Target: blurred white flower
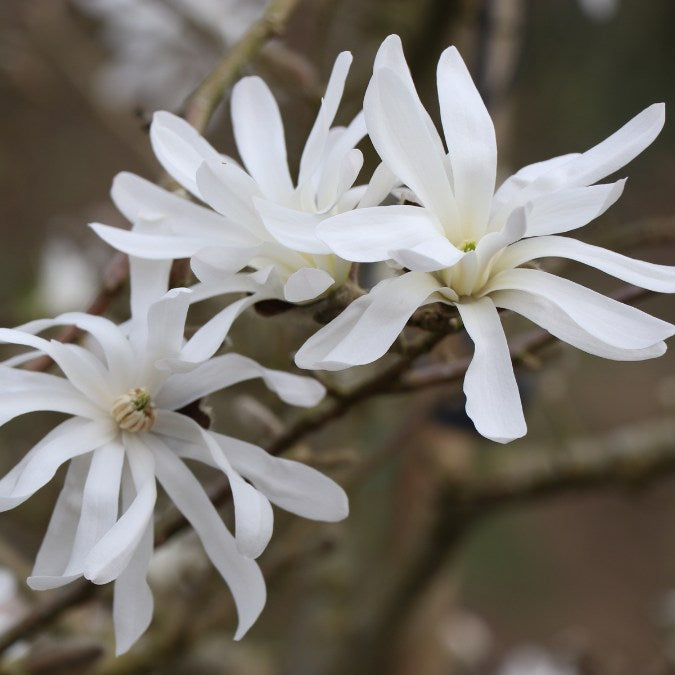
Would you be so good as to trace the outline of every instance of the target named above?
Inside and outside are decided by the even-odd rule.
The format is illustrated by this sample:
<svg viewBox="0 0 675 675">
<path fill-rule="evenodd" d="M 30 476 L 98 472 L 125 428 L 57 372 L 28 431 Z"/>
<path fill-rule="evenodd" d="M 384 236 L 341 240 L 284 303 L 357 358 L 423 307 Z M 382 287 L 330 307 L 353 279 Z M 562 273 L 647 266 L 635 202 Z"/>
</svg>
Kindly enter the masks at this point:
<svg viewBox="0 0 675 675">
<path fill-rule="evenodd" d="M 579 4 L 581 8 L 587 16 L 596 21 L 607 21 L 613 18 L 617 13 L 619 5 L 619 0 L 578 0 Z"/>
<path fill-rule="evenodd" d="M 178 107 L 223 53 L 224 48 L 242 35 L 246 29 L 263 11 L 266 0 L 172 0 L 171 4 L 160 0 L 73 0 L 84 13 L 97 18 L 102 22 L 103 38 L 110 52 L 109 60 L 102 65 L 96 83 L 97 93 L 103 101 L 112 106 Z"/>
<path fill-rule="evenodd" d="M 187 343 L 183 337 L 190 290 L 176 289 L 166 292 L 170 264 L 131 259 L 131 321 L 122 328 L 99 316 L 80 313 L 63 314 L 55 319 L 37 320 L 15 329 L 0 329 L 0 341 L 35 349 L 0 364 L 0 425 L 31 411 L 57 411 L 71 416 L 42 439 L 0 482 L 0 510 L 8 510 L 24 502 L 51 479 L 61 464 L 71 460 L 65 480 L 28 584 L 36 590 L 58 587 L 82 576 L 99 585 L 115 580 L 114 619 L 118 654 L 127 650 L 149 626 L 154 604 L 145 578 L 153 546 L 153 516 L 158 482 L 196 530 L 210 558 L 230 588 L 240 617 L 236 640 L 250 628 L 265 604 L 265 584 L 255 559 L 265 547 L 272 533 L 272 502 L 293 513 L 320 520 L 338 520 L 347 516 L 347 499 L 343 489 L 317 471 L 299 463 L 270 456 L 260 447 L 205 429 L 179 410 L 195 400 L 244 380 L 260 378 L 285 401 L 293 405 L 314 406 L 323 396 L 325 388 L 313 379 L 264 368 L 251 359 L 231 353 L 206 360 L 200 354 L 201 339 L 210 329 L 208 323 Z M 235 511 L 235 538 L 229 532 L 184 459 L 196 460 L 223 471 L 229 479 Z M 58 325 L 75 325 L 90 335 L 89 348 L 39 338 L 36 333 Z M 21 370 L 15 366 L 35 356 L 36 352 L 50 356 L 64 376 Z"/>
<path fill-rule="evenodd" d="M 48 314 L 57 314 L 77 308 L 84 308 L 91 300 L 99 279 L 98 273 L 88 259 L 79 248 L 67 240 L 51 238 L 47 241 L 42 251 L 38 282 L 38 295 L 41 308 Z"/>
<path fill-rule="evenodd" d="M 507 655 L 495 675 L 580 675 L 579 669 L 552 657 L 547 651 L 537 646 L 528 645 L 516 648 Z"/>
<path fill-rule="evenodd" d="M 675 333 L 672 325 L 564 279 L 532 267 L 531 260 L 555 255 L 583 263 L 638 286 L 660 292 L 675 292 L 675 268 L 638 261 L 558 234 L 580 228 L 602 213 L 621 196 L 625 180 L 599 185 L 591 185 L 625 165 L 653 141 L 664 124 L 664 104 L 652 105 L 603 142 L 584 153 L 561 156 L 523 168 L 494 191 L 497 159 L 493 122 L 457 50 L 451 46 L 440 57 L 437 76 L 442 125 L 449 153 L 418 97 L 397 36 L 390 36 L 380 48 L 363 106 L 370 138 L 387 167 L 413 191 L 420 206 L 406 205 L 363 208 L 327 218 L 317 228 L 318 234 L 340 258 L 360 262 L 392 260 L 405 270 L 400 276 L 382 281 L 309 339 L 297 353 L 296 362 L 301 368 L 337 370 L 374 361 L 387 351 L 417 307 L 437 301 L 455 306 L 476 349 L 464 381 L 467 413 L 483 436 L 504 443 L 526 434 L 526 425 L 498 308 L 513 310 L 538 324 L 560 339 L 592 354 L 616 360 L 638 360 L 659 356 L 666 350 L 663 340 Z"/>
</svg>

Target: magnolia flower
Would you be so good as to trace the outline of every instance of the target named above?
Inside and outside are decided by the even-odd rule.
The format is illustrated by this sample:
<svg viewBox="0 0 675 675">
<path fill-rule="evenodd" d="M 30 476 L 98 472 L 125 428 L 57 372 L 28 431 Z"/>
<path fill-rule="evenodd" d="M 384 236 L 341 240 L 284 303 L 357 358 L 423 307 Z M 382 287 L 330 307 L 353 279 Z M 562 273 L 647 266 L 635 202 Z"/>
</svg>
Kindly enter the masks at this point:
<svg viewBox="0 0 675 675">
<path fill-rule="evenodd" d="M 250 281 L 234 274 L 246 266 L 264 271 L 253 295 L 239 310 L 261 299 L 278 298 L 295 304 L 313 300 L 346 281 L 351 264 L 337 257 L 315 234 L 316 227 L 325 217 L 360 207 L 378 205 L 394 185 L 394 177 L 383 166 L 376 171 L 369 186 L 353 186 L 364 160 L 356 146 L 366 133 L 362 112 L 345 128 L 331 126 L 335 118 L 352 58 L 348 51 L 338 55 L 316 120 L 304 147 L 296 185 L 289 173 L 281 114 L 270 90 L 259 77 L 244 77 L 233 88 L 231 103 L 235 141 L 246 171 L 232 159 L 221 155 L 185 121 L 167 112 L 156 113 L 151 128 L 153 150 L 168 173 L 198 199 L 209 205 L 210 209 L 192 204 L 126 172 L 116 176 L 111 193 L 116 205 L 133 224 L 153 224 L 152 232 L 142 234 L 93 223 L 94 230 L 113 247 L 139 257 L 160 259 L 192 257 L 192 267 L 198 277 L 209 284 L 212 295 L 249 289 Z"/>
<path fill-rule="evenodd" d="M 28 583 L 35 590 L 58 587 L 82 576 L 99 585 L 115 580 L 113 611 L 118 653 L 126 651 L 146 629 L 152 617 L 152 597 L 145 578 L 153 546 L 153 518 L 157 480 L 195 529 L 209 557 L 232 591 L 239 617 L 236 640 L 253 624 L 265 603 L 265 584 L 254 558 L 262 552 L 272 533 L 271 502 L 305 517 L 333 521 L 347 516 L 347 500 L 342 488 L 318 472 L 299 463 L 270 456 L 259 447 L 203 428 L 180 410 L 197 399 L 241 381 L 259 377 L 287 403 L 309 407 L 321 400 L 325 389 L 313 379 L 264 368 L 247 357 L 229 353 L 199 363 L 199 342 L 184 341 L 183 334 L 190 293 L 186 288 L 166 292 L 169 264 L 131 259 L 131 321 L 123 328 L 104 318 L 82 313 L 64 314 L 52 320 L 37 320 L 16 329 L 0 329 L 0 341 L 27 346 L 51 357 L 63 375 L 30 372 L 13 366 L 34 356 L 35 350 L 0 364 L 0 425 L 30 411 L 56 411 L 72 416 L 50 432 L 0 482 L 0 510 L 11 509 L 25 501 L 50 480 L 62 463 L 71 460 L 66 478 Z M 229 532 L 199 483 L 183 460 L 196 460 L 223 471 L 229 479 L 235 511 L 235 538 Z M 90 335 L 90 347 L 45 340 L 35 333 L 62 324 L 73 324 Z"/>
<path fill-rule="evenodd" d="M 476 349 L 464 382 L 467 412 L 482 435 L 504 443 L 527 433 L 506 339 L 496 309 L 510 309 L 537 323 L 560 339 L 597 356 L 620 360 L 639 360 L 661 355 L 665 351 L 664 339 L 675 332 L 672 325 L 528 264 L 533 260 L 554 255 L 578 261 L 636 285 L 659 292 L 675 292 L 675 268 L 645 263 L 558 234 L 581 227 L 605 211 L 621 194 L 625 180 L 599 185 L 592 184 L 625 165 L 653 141 L 664 124 L 664 107 L 660 103 L 647 108 L 609 138 L 584 153 L 561 156 L 522 168 L 494 193 L 497 156 L 493 123 L 456 48 L 450 47 L 442 54 L 438 67 L 438 91 L 443 129 L 449 154 L 416 93 L 397 35 L 389 37 L 380 47 L 363 109 L 371 140 L 385 163 L 415 194 L 420 206 L 405 205 L 367 208 L 333 217 L 320 225 L 317 233 L 339 257 L 360 262 L 395 260 L 406 272 L 381 282 L 303 344 L 295 359 L 302 368 L 340 369 L 374 361 L 386 352 L 416 308 L 437 301 L 455 306 Z"/>
</svg>

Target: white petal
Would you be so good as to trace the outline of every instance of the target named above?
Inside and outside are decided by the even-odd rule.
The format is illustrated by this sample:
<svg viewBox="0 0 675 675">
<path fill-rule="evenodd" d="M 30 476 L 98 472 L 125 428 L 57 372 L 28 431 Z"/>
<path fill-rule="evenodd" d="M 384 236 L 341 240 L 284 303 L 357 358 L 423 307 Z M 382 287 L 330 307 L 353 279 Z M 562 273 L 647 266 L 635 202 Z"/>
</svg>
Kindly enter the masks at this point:
<svg viewBox="0 0 675 675">
<path fill-rule="evenodd" d="M 233 88 L 231 100 L 233 130 L 238 150 L 246 168 L 256 181 L 264 194 L 273 199 L 282 200 L 292 194 L 293 186 L 288 169 L 283 125 L 277 104 L 269 88 L 259 77 L 252 76 L 241 79 Z"/>
<path fill-rule="evenodd" d="M 504 226 L 500 231 L 490 232 L 483 236 L 478 242 L 476 248 L 476 258 L 477 266 L 482 269 L 486 268 L 491 260 L 498 252 L 502 251 L 509 245 L 519 240 L 524 234 L 527 228 L 529 220 L 529 215 L 526 216 L 526 210 L 522 207 L 517 207 L 510 215 Z"/>
<path fill-rule="evenodd" d="M 180 353 L 180 359 L 189 362 L 199 362 L 211 358 L 221 346 L 225 340 L 232 324 L 240 314 L 255 303 L 265 299 L 269 299 L 270 296 L 263 293 L 254 293 L 254 294 L 240 299 L 230 304 L 218 313 L 196 331 L 186 343 Z"/>
<path fill-rule="evenodd" d="M 179 353 L 183 345 L 186 317 L 190 301 L 190 290 L 183 288 L 176 288 L 169 291 L 161 298 L 150 306 L 147 317 L 148 327 L 148 339 L 146 347 L 148 360 L 153 361 L 160 358 L 175 356 Z"/>
<path fill-rule="evenodd" d="M 608 138 L 563 166 L 543 175 L 532 184 L 533 188 L 546 186 L 567 187 L 590 185 L 605 177 L 624 166 L 650 145 L 660 132 L 665 122 L 665 107 L 663 103 L 657 103 L 645 109 Z"/>
<path fill-rule="evenodd" d="M 235 470 L 248 480 L 273 503 L 286 510 L 306 518 L 331 522 L 342 520 L 348 515 L 348 499 L 343 489 L 335 482 L 314 469 L 295 461 L 274 457 L 259 447 L 230 437 L 213 433 L 215 438 Z"/>
<path fill-rule="evenodd" d="M 569 153 L 569 154 L 558 156 L 523 167 L 514 174 L 506 179 L 496 191 L 492 201 L 492 215 L 504 207 L 510 204 L 515 204 L 519 193 L 527 186 L 540 176 L 568 162 L 574 158 L 579 156 L 579 153 Z"/>
<path fill-rule="evenodd" d="M 538 236 L 565 232 L 582 227 L 606 211 L 621 196 L 625 183 L 624 179 L 611 184 L 563 189 L 533 199 L 531 209 L 528 214 L 528 220 L 526 236 Z"/>
<path fill-rule="evenodd" d="M 235 514 L 235 537 L 238 550 L 245 557 L 256 558 L 263 552 L 270 540 L 273 529 L 273 513 L 268 499 L 254 487 L 248 483 L 233 469 L 224 453 L 210 432 L 202 431 L 202 437 L 208 447 L 217 466 L 227 475 L 231 490 Z"/>
<path fill-rule="evenodd" d="M 147 339 L 147 317 L 150 306 L 167 292 L 172 261 L 147 260 L 130 255 L 129 260 L 131 322 L 130 324 L 129 339 L 139 353 L 145 346 Z"/>
<path fill-rule="evenodd" d="M 409 248 L 394 250 L 389 250 L 389 257 L 403 267 L 414 271 L 429 272 L 451 267 L 464 257 L 464 253 L 455 248 L 445 237 L 433 237 Z"/>
<path fill-rule="evenodd" d="M 74 539 L 79 520 L 84 486 L 89 468 L 90 456 L 80 456 L 72 459 L 69 465 L 64 484 L 53 510 L 49 525 L 37 555 L 31 576 L 27 580 L 28 586 L 34 590 L 44 590 L 64 585 L 78 576 L 64 577 L 63 573 L 70 558 Z"/>
<path fill-rule="evenodd" d="M 228 237 L 234 244 L 242 238 L 246 240 L 245 231 L 241 228 L 210 209 L 205 208 L 167 191 L 140 177 L 129 173 L 120 173 L 114 178 L 111 195 L 117 207 L 134 226 L 145 225 L 150 227 L 149 233 L 161 227 L 163 232 L 185 236 Z"/>
<path fill-rule="evenodd" d="M 330 253 L 330 249 L 316 235 L 316 228 L 324 217 L 318 214 L 305 212 L 281 206 L 271 201 L 259 199 L 254 199 L 255 206 L 267 229 L 278 242 L 294 250 L 308 253 L 321 254 Z"/>
<path fill-rule="evenodd" d="M 289 302 L 294 303 L 298 303 L 308 301 L 316 298 L 330 288 L 335 282 L 332 276 L 323 270 L 316 268 L 305 267 L 293 273 L 288 279 L 284 286 L 284 299 Z"/>
<path fill-rule="evenodd" d="M 151 234 L 125 230 L 98 223 L 90 223 L 89 226 L 105 241 L 114 248 L 127 254 L 149 259 L 160 260 L 188 258 L 201 249 L 214 243 L 212 239 L 202 236 L 190 236 L 170 234 Z"/>
<path fill-rule="evenodd" d="M 112 423 L 93 422 L 77 418 L 73 418 L 63 423 L 29 452 L 23 460 L 0 481 L 0 510 L 4 511 L 13 508 L 27 499 L 52 479 L 61 464 L 72 458 L 90 451 L 113 439 L 117 434 L 117 430 Z"/>
<path fill-rule="evenodd" d="M 494 291 L 490 296 L 497 307 L 511 310 L 520 314 L 540 326 L 559 339 L 586 352 L 603 358 L 622 361 L 635 361 L 653 358 L 660 356 L 666 351 L 665 342 L 657 342 L 653 346 L 637 350 L 619 349 L 600 340 L 586 331 L 557 306 L 544 298 L 524 291 L 506 291 Z"/>
<path fill-rule="evenodd" d="M 521 241 L 511 247 L 505 252 L 504 261 L 500 259 L 499 263 L 510 266 L 518 266 L 528 261 L 544 257 L 564 257 L 591 266 L 628 283 L 657 292 L 675 293 L 675 267 L 656 264 L 634 259 L 608 250 L 567 237 L 553 236 L 546 236 Z"/>
<path fill-rule="evenodd" d="M 457 304 L 463 323 L 475 346 L 473 358 L 465 376 L 463 389 L 467 399 L 466 411 L 480 434 L 496 442 L 505 443 L 525 435 L 527 430 L 508 346 L 496 308 L 489 298 L 482 298 Z"/>
<path fill-rule="evenodd" d="M 622 349 L 641 349 L 650 347 L 675 333 L 675 326 L 654 317 L 633 307 L 621 303 L 570 281 L 542 271 L 521 268 L 502 272 L 496 275 L 484 289 L 484 294 L 496 290 L 520 290 L 542 296 L 557 306 L 585 330 L 603 342 Z"/>
<path fill-rule="evenodd" d="M 377 206 L 391 193 L 392 189 L 400 183 L 398 179 L 384 163 L 380 163 L 375 170 L 365 192 L 358 202 L 358 207 L 361 208 Z"/>
<path fill-rule="evenodd" d="M 331 217 L 323 221 L 317 228 L 317 235 L 328 244 L 331 250 L 344 259 L 359 262 L 371 262 L 387 260 L 391 257 L 390 252 L 413 249 L 419 245 L 428 242 L 441 248 L 450 245 L 437 222 L 429 212 L 420 207 L 401 205 L 391 205 L 358 209 Z"/>
<path fill-rule="evenodd" d="M 71 556 L 64 572 L 65 575 L 82 575 L 85 559 L 91 550 L 112 527 L 117 518 L 122 469 L 124 458 L 124 448 L 119 441 L 115 440 L 96 449 L 92 454 L 92 458 L 83 493 L 80 518 L 74 539 Z"/>
<path fill-rule="evenodd" d="M 329 130 L 334 119 L 343 94 L 346 78 L 353 58 L 349 52 L 342 52 L 336 58 L 321 106 L 315 122 L 306 142 L 300 162 L 298 185 L 303 185 L 312 175 L 320 165 L 325 149 Z"/>
<path fill-rule="evenodd" d="M 113 599 L 113 618 L 115 630 L 116 656 L 126 652 L 145 631 L 151 622 L 154 603 L 152 593 L 146 580 L 148 567 L 153 550 L 153 523 L 151 518 L 143 535 L 126 568 L 115 580 Z M 123 509 L 129 508 L 135 494 L 133 483 L 127 472 L 123 486 Z"/>
<path fill-rule="evenodd" d="M 159 161 L 168 173 L 180 184 L 186 188 L 194 195 L 201 198 L 196 182 L 196 172 L 202 162 L 207 161 L 217 162 L 222 161 L 221 157 L 205 139 L 186 121 L 170 113 L 163 111 L 159 111 L 154 114 L 150 130 L 150 138 L 153 150 Z"/>
<path fill-rule="evenodd" d="M 225 526 L 199 483 L 183 463 L 169 450 L 155 447 L 157 477 L 168 495 L 194 528 L 200 538 L 209 557 L 231 590 L 239 617 L 239 625 L 234 638 L 239 640 L 254 623 L 264 607 L 266 596 L 265 584 L 259 568 L 255 561 L 241 556 L 238 552 L 233 538 Z"/>
<path fill-rule="evenodd" d="M 229 240 L 235 234 L 239 234 L 242 244 L 253 244 L 264 234 L 252 201 L 253 198 L 261 195 L 260 189 L 253 179 L 242 170 L 230 164 L 222 164 L 214 165 L 203 163 L 197 171 L 197 183 L 205 201 L 223 216 L 221 227 L 223 234 L 227 233 Z"/>
<path fill-rule="evenodd" d="M 267 387 L 279 395 L 281 399 L 293 405 L 308 407 L 316 405 L 324 397 L 325 389 L 319 382 L 311 378 L 265 368 L 253 360 L 238 354 L 231 353 L 216 357 L 198 366 L 189 373 L 174 374 L 168 380 L 157 397 L 157 405 L 172 410 L 178 409 L 197 399 L 240 382 L 255 378 L 262 378 Z"/>
<path fill-rule="evenodd" d="M 422 202 L 449 231 L 455 230 L 459 222 L 456 205 L 444 166 L 444 155 L 438 134 L 427 122 L 428 115 L 419 100 L 393 71 L 385 68 L 376 70 L 367 89 L 364 101 L 364 112 L 370 137 L 381 158 L 396 175 L 419 196 Z"/>
<path fill-rule="evenodd" d="M 494 126 L 487 110 L 456 47 L 450 47 L 442 53 L 438 64 L 437 79 L 441 118 L 452 167 L 454 193 L 462 227 L 467 228 L 464 233 L 468 238 L 474 233 L 482 233 L 486 227 L 495 186 L 497 151 Z"/>
<path fill-rule="evenodd" d="M 104 584 L 117 578 L 127 566 L 141 540 L 152 517 L 156 498 L 156 491 L 153 456 L 139 434 L 125 433 L 123 442 L 127 451 L 126 455 L 137 494 L 134 500 L 115 524 L 99 541 L 92 549 L 85 560 L 83 575 L 95 584 Z"/>
<path fill-rule="evenodd" d="M 323 173 L 317 194 L 317 207 L 319 212 L 323 213 L 334 207 L 347 190 L 351 188 L 359 174 L 363 165 L 363 155 L 360 150 L 352 149 L 341 156 L 339 161 L 335 161 L 327 165 Z"/>
<path fill-rule="evenodd" d="M 398 277 L 385 280 L 376 285 L 368 294 L 351 303 L 338 317 L 307 340 L 296 355 L 295 362 L 300 368 L 336 370 L 372 362 L 384 355 L 400 333 L 415 310 L 427 301 L 430 295 L 440 288 L 440 284 L 430 275 L 420 272 L 410 272 Z"/>
</svg>

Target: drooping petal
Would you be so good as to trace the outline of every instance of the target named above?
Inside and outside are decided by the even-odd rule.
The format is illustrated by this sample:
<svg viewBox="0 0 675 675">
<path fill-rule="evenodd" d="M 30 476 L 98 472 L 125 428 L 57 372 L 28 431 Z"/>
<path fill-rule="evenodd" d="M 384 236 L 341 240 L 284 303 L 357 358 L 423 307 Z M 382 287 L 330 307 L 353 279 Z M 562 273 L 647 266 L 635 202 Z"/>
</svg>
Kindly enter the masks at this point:
<svg viewBox="0 0 675 675">
<path fill-rule="evenodd" d="M 165 111 L 159 111 L 154 114 L 150 130 L 150 138 L 154 153 L 164 168 L 176 181 L 187 189 L 198 198 L 202 198 L 196 183 L 196 174 L 199 167 L 204 161 L 219 162 L 223 159 L 212 146 L 185 120 Z"/>
<path fill-rule="evenodd" d="M 312 378 L 265 368 L 252 359 L 238 354 L 230 353 L 210 359 L 190 372 L 174 374 L 168 380 L 157 397 L 157 405 L 172 410 L 179 409 L 191 402 L 218 390 L 226 388 L 240 382 L 255 378 L 261 378 L 269 389 L 278 394 L 284 401 L 293 405 L 308 407 L 316 405 L 325 395 L 325 387 Z"/>
<path fill-rule="evenodd" d="M 299 367 L 311 369 L 339 370 L 355 365 L 367 364 L 383 356 L 400 333 L 413 312 L 442 286 L 431 276 L 421 272 L 409 272 L 401 276 L 380 282 L 366 295 L 351 303 L 339 316 L 308 339 L 296 354 L 295 361 Z"/>
<path fill-rule="evenodd" d="M 317 228 L 317 234 L 330 248 L 336 254 L 344 259 L 359 262 L 372 262 L 390 259 L 392 251 L 400 251 L 414 248 L 425 242 L 441 251 L 448 251 L 450 246 L 461 258 L 461 252 L 457 251 L 442 233 L 440 226 L 426 210 L 415 206 L 398 205 L 358 209 L 331 217 L 323 221 Z"/>
<path fill-rule="evenodd" d="M 519 268 L 501 272 L 491 279 L 483 292 L 487 294 L 495 290 L 519 290 L 542 296 L 556 305 L 581 327 L 589 333 L 607 344 L 623 349 L 644 349 L 652 346 L 675 333 L 675 326 L 654 317 L 631 306 L 626 305 L 570 281 L 539 270 Z"/>
<path fill-rule="evenodd" d="M 316 298 L 330 288 L 335 282 L 332 276 L 325 271 L 317 268 L 309 267 L 304 267 L 291 275 L 284 285 L 284 299 L 289 302 L 294 303 L 305 302 Z"/>
<path fill-rule="evenodd" d="M 155 361 L 161 358 L 168 358 L 177 356 L 183 346 L 186 317 L 190 302 L 190 290 L 183 288 L 176 288 L 168 291 L 165 295 L 150 306 L 147 317 L 148 328 L 145 355 L 147 362 L 147 367 L 151 368 Z"/>
<path fill-rule="evenodd" d="M 70 557 L 79 520 L 84 487 L 90 463 L 90 456 L 80 456 L 72 459 L 69 465 L 64 484 L 53 510 L 47 530 L 37 555 L 31 576 L 27 580 L 28 586 L 34 590 L 45 590 L 68 584 L 80 574 L 65 578 L 63 574 Z"/>
<path fill-rule="evenodd" d="M 146 579 L 148 567 L 153 550 L 153 522 L 151 518 L 143 535 L 126 568 L 115 580 L 113 598 L 113 619 L 115 630 L 116 656 L 125 653 L 145 631 L 151 622 L 154 603 L 152 594 Z M 135 495 L 132 479 L 127 469 L 124 476 L 122 495 L 122 507 L 125 511 L 131 504 Z"/>
<path fill-rule="evenodd" d="M 559 190 L 552 193 L 543 195 L 533 200 L 531 209 L 528 214 L 527 230 L 525 236 L 540 236 L 565 232 L 582 227 L 606 211 L 621 196 L 625 183 L 625 179 L 610 184 L 596 185 L 585 187 L 577 187 Z"/>
<path fill-rule="evenodd" d="M 445 227 L 448 232 L 457 234 L 459 219 L 451 187 L 444 166 L 444 155 L 438 133 L 427 122 L 428 115 L 418 99 L 394 72 L 385 67 L 375 71 L 367 90 L 364 101 L 364 112 L 369 133 L 374 146 L 391 171 L 415 192 L 422 202 Z"/>
<path fill-rule="evenodd" d="M 110 529 L 115 523 L 117 518 L 122 468 L 124 460 L 124 448 L 118 440 L 113 440 L 92 452 L 92 458 L 83 493 L 80 518 L 74 539 L 71 556 L 63 575 L 81 575 L 83 571 L 84 561 L 91 550 Z"/>
<path fill-rule="evenodd" d="M 259 447 L 231 437 L 212 433 L 235 470 L 248 480 L 273 503 L 288 511 L 307 518 L 332 522 L 344 519 L 348 514 L 348 499 L 343 489 L 335 482 L 318 471 L 301 463 L 286 459 L 274 457 Z"/>
<path fill-rule="evenodd" d="M 587 332 L 556 305 L 542 297 L 524 291 L 506 290 L 492 292 L 490 296 L 497 307 L 513 311 L 525 317 L 540 326 L 559 339 L 573 346 L 586 352 L 603 358 L 621 361 L 636 361 L 654 358 L 662 355 L 666 350 L 665 342 L 657 342 L 652 346 L 642 349 L 621 349 L 608 344 Z"/>
<path fill-rule="evenodd" d="M 450 47 L 442 53 L 438 64 L 437 81 L 442 123 L 452 169 L 454 194 L 465 238 L 474 237 L 483 233 L 486 227 L 495 186 L 497 151 L 494 127 L 490 116 L 456 47 Z"/>
<path fill-rule="evenodd" d="M 284 200 L 293 192 L 293 186 L 288 169 L 283 125 L 278 107 L 273 95 L 263 80 L 256 76 L 244 77 L 234 86 L 231 97 L 232 121 L 235 139 L 241 157 L 248 171 L 256 181 L 264 194 L 275 200 Z"/>
<path fill-rule="evenodd" d="M 39 443 L 0 481 L 0 511 L 8 510 L 20 504 L 51 480 L 60 466 L 68 460 L 90 451 L 112 440 L 117 434 L 117 430 L 112 421 L 106 422 L 84 420 L 79 417 L 64 421 Z"/>
<path fill-rule="evenodd" d="M 675 267 L 656 264 L 634 259 L 609 250 L 570 238 L 553 235 L 524 240 L 515 244 L 505 251 L 503 258 L 499 262 L 502 266 L 515 267 L 529 261 L 544 257 L 558 257 L 567 258 L 591 266 L 628 283 L 657 292 L 675 293 Z"/>
<path fill-rule="evenodd" d="M 264 580 L 258 566 L 254 561 L 239 554 L 234 539 L 225 526 L 217 512 L 197 480 L 180 459 L 166 448 L 154 447 L 157 477 L 168 495 L 194 528 L 202 542 L 207 554 L 231 590 L 240 620 L 234 639 L 241 639 L 256 620 L 265 605 L 266 593 Z"/>
<path fill-rule="evenodd" d="M 316 236 L 317 227 L 324 218 L 318 214 L 300 211 L 282 206 L 271 201 L 255 198 L 254 204 L 268 231 L 278 242 L 294 250 L 315 254 L 323 254 L 330 253 L 329 247 Z"/>
<path fill-rule="evenodd" d="M 117 578 L 126 568 L 142 538 L 152 517 L 156 498 L 156 490 L 153 455 L 139 434 L 124 432 L 123 441 L 126 451 L 126 455 L 136 491 L 136 497 L 112 528 L 105 534 L 91 550 L 85 560 L 83 572 L 85 577 L 96 584 L 104 584 Z"/>
<path fill-rule="evenodd" d="M 480 434 L 496 442 L 505 443 L 525 435 L 527 430 L 508 346 L 497 310 L 489 298 L 486 297 L 456 304 L 464 325 L 474 344 L 474 355 L 465 376 L 463 388 L 466 396 L 466 411 Z"/>
<path fill-rule="evenodd" d="M 402 266 L 413 271 L 428 272 L 440 270 L 454 265 L 463 258 L 465 254 L 457 249 L 446 239 L 442 237 L 434 237 L 408 248 L 389 250 L 389 257 Z"/>
</svg>

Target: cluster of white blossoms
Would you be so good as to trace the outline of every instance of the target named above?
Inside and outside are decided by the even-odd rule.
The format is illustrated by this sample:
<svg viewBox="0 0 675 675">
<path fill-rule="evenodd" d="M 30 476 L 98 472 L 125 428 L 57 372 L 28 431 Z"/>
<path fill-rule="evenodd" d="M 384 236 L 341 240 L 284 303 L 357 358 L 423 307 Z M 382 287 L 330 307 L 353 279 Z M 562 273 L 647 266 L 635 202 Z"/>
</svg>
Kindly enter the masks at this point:
<svg viewBox="0 0 675 675">
<path fill-rule="evenodd" d="M 454 306 L 476 348 L 464 382 L 467 412 L 482 436 L 505 443 L 527 432 L 499 309 L 515 311 L 580 349 L 612 360 L 638 360 L 660 356 L 675 326 L 532 266 L 531 260 L 554 255 L 579 261 L 636 285 L 659 292 L 675 292 L 675 268 L 638 261 L 559 235 L 587 224 L 618 199 L 625 183 L 593 184 L 625 165 L 654 140 L 664 123 L 664 105 L 652 105 L 603 142 L 584 153 L 561 156 L 522 168 L 495 192 L 497 157 L 494 126 L 458 52 L 452 46 L 442 54 L 438 67 L 438 92 L 446 147 L 419 99 L 397 36 L 389 36 L 379 50 L 362 110 L 347 127 L 333 127 L 351 61 L 349 53 L 338 55 L 319 112 L 302 153 L 296 182 L 289 173 L 281 114 L 271 92 L 259 77 L 245 77 L 233 89 L 231 100 L 234 135 L 242 163 L 219 153 L 182 119 L 165 112 L 156 113 L 151 129 L 152 146 L 163 167 L 201 203 L 191 202 L 128 173 L 116 176 L 111 197 L 133 226 L 129 231 L 98 224 L 91 226 L 107 243 L 131 256 L 131 320 L 120 327 L 101 317 L 73 313 L 0 331 L 0 340 L 32 348 L 0 365 L 0 424 L 32 410 L 53 410 L 72 415 L 38 443 L 0 483 L 0 508 L 14 508 L 48 482 L 62 463 L 71 460 L 67 476 L 29 582 L 34 589 L 53 588 L 82 576 L 96 583 L 115 582 L 114 615 L 118 653 L 128 649 L 150 623 L 153 601 L 145 579 L 151 553 L 157 480 L 194 527 L 210 557 L 232 591 L 239 614 L 238 638 L 251 626 L 264 605 L 265 587 L 255 559 L 265 547 L 272 533 L 271 503 L 308 518 L 333 521 L 347 516 L 347 498 L 339 486 L 310 467 L 270 456 L 258 447 L 201 427 L 182 410 L 193 401 L 243 380 L 259 377 L 287 403 L 311 407 L 323 397 L 324 388 L 313 379 L 267 369 L 236 353 L 216 355 L 237 315 L 255 303 L 270 298 L 302 305 L 324 297 L 348 281 L 352 262 L 388 261 L 393 272 L 300 346 L 294 361 L 302 368 L 336 370 L 373 362 L 387 352 L 418 306 L 438 302 Z M 200 461 L 225 472 L 232 490 L 236 533 L 232 537 L 185 461 Z M 247 294 L 224 308 L 186 340 L 185 319 L 190 303 L 235 292 Z M 85 347 L 45 340 L 36 333 L 61 324 L 74 324 L 90 335 Z M 199 282 L 190 289 L 167 289 L 171 260 L 187 257 Z M 364 159 L 356 146 L 368 134 L 382 161 L 367 185 L 355 185 Z M 62 375 L 31 372 L 18 367 L 37 352 L 50 356 Z M 379 206 L 398 185 L 412 195 L 407 204 Z"/>
</svg>

